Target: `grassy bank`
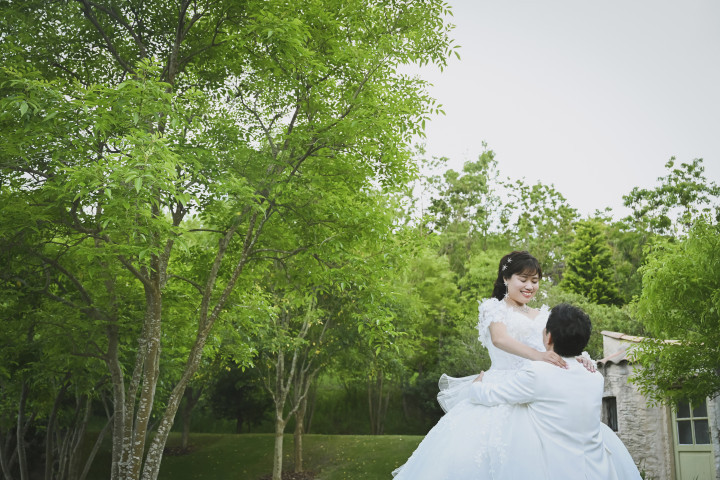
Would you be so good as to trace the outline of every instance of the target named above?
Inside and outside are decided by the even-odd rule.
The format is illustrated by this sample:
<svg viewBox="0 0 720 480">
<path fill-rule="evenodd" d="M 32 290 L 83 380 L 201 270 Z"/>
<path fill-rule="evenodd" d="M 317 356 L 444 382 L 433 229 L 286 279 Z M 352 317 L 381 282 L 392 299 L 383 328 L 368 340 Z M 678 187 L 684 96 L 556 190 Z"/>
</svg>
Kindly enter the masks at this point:
<svg viewBox="0 0 720 480">
<path fill-rule="evenodd" d="M 342 435 L 305 435 L 304 440 L 304 469 L 316 472 L 316 480 L 389 480 L 393 469 L 403 463 L 417 446 L 422 437 L 418 436 L 364 436 Z M 193 479 L 216 480 L 256 480 L 272 471 L 273 438 L 271 434 L 198 434 L 191 435 L 192 453 L 180 456 L 164 456 L 160 473 L 159 480 L 188 480 Z M 104 453 L 95 463 L 96 469 L 90 478 L 97 479 L 107 478 L 109 451 Z M 291 472 L 293 467 L 292 452 L 292 436 L 286 434 L 284 446 L 284 468 Z M 168 447 L 177 446 L 180 437 L 173 433 L 168 443 Z"/>
</svg>

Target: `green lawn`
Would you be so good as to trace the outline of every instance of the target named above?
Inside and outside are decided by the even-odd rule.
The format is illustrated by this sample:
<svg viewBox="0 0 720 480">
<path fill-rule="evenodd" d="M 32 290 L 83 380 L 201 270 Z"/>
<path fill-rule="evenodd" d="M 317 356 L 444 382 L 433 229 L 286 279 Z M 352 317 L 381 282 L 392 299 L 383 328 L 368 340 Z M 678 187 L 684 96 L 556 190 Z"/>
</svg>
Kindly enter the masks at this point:
<svg viewBox="0 0 720 480">
<path fill-rule="evenodd" d="M 304 462 L 306 470 L 317 472 L 316 480 L 390 480 L 392 470 L 404 462 L 420 442 L 422 436 L 383 436 L 305 435 L 304 440 Z M 159 480 L 188 480 L 193 479 L 216 480 L 254 480 L 272 472 L 273 434 L 196 434 L 191 436 L 190 442 L 195 448 L 192 453 L 182 456 L 164 456 L 160 473 Z M 285 469 L 292 471 L 292 436 L 286 434 L 284 446 Z M 99 467 L 90 478 L 104 479 L 109 453 L 97 459 L 94 466 Z M 179 436 L 172 434 L 168 446 L 178 445 Z"/>
</svg>

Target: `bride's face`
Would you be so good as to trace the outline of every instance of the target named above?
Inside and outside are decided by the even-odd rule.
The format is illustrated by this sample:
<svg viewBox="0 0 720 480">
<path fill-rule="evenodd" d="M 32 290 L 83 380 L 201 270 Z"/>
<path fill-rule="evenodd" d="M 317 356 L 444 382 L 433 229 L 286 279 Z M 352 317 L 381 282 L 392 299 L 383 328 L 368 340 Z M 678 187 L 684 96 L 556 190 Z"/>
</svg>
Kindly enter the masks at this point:
<svg viewBox="0 0 720 480">
<path fill-rule="evenodd" d="M 525 305 L 534 297 L 538 290 L 540 280 L 538 275 L 526 272 L 522 272 L 517 274 L 513 274 L 510 278 L 506 280 L 509 300 L 520 305 Z"/>
</svg>

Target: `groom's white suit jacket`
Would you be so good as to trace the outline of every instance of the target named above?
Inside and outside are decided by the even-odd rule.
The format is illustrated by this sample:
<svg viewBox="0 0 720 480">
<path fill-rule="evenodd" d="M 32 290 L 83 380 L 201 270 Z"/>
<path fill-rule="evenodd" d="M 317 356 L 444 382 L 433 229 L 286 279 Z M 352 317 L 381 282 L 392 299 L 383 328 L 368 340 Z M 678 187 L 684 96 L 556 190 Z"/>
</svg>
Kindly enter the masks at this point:
<svg viewBox="0 0 720 480">
<path fill-rule="evenodd" d="M 545 464 L 534 478 L 550 478 L 558 480 L 613 480 L 625 477 L 621 472 L 617 472 L 609 449 L 605 447 L 601 425 L 601 408 L 604 380 L 599 372 L 592 373 L 573 358 L 565 358 L 569 369 L 563 369 L 544 362 L 535 361 L 507 381 L 495 384 L 477 382 L 472 385 L 471 400 L 476 403 L 491 406 L 507 403 L 512 404 L 527 404 L 528 414 L 537 434 L 537 439 L 519 438 L 511 450 L 513 456 L 518 458 L 509 458 L 510 468 L 519 468 L 521 472 L 532 463 Z"/>
</svg>

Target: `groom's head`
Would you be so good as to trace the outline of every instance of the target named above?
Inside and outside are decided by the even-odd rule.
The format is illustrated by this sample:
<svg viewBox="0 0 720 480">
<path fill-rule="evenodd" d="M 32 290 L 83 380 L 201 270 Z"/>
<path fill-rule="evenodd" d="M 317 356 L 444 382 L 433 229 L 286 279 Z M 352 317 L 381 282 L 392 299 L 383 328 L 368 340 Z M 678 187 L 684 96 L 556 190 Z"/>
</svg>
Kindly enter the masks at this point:
<svg viewBox="0 0 720 480">
<path fill-rule="evenodd" d="M 564 357 L 570 357 L 580 355 L 587 344 L 589 340 L 591 332 L 591 322 L 589 317 L 583 310 L 570 304 L 562 303 L 552 308 L 546 324 L 546 330 L 545 341 L 551 345 L 554 352 Z M 549 349 L 548 345 L 545 346 Z"/>
</svg>

